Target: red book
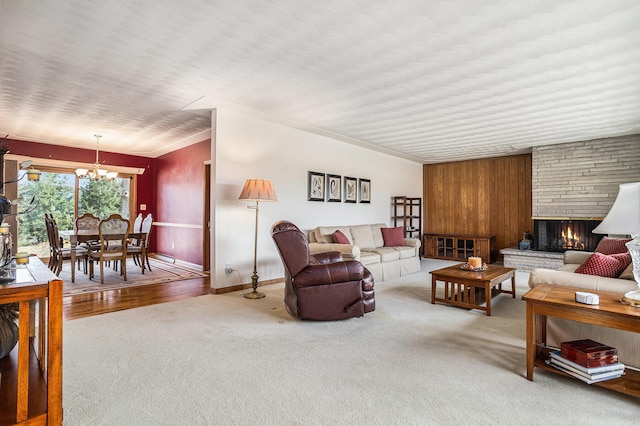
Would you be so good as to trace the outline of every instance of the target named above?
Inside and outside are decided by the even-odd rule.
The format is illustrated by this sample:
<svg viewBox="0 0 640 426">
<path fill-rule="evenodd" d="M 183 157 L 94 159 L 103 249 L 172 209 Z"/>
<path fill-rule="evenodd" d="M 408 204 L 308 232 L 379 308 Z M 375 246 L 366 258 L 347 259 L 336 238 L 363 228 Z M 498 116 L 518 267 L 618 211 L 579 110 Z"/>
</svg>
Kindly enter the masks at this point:
<svg viewBox="0 0 640 426">
<path fill-rule="evenodd" d="M 589 359 L 572 357 L 574 356 L 570 355 L 568 356 L 563 356 L 563 358 L 567 359 L 583 366 L 587 368 L 592 368 L 609 365 L 615 364 L 619 362 L 618 355 L 613 355 L 597 358 Z"/>
<path fill-rule="evenodd" d="M 579 340 L 561 343 L 561 355 L 566 358 L 585 366 L 591 363 L 592 366 L 612 364 L 618 361 L 617 349 L 588 339 Z"/>
</svg>

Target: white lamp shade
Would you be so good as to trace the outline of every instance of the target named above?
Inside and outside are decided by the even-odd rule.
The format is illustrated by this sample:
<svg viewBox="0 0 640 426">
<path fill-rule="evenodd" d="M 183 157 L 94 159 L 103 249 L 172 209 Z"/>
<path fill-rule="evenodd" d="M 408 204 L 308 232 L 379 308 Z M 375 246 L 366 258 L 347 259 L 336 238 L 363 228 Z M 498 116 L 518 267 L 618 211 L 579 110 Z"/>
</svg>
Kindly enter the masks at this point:
<svg viewBox="0 0 640 426">
<path fill-rule="evenodd" d="M 629 235 L 636 236 L 640 234 L 640 182 L 621 184 L 618 195 L 611 209 L 605 218 L 593 231 L 593 233 L 602 234 L 606 234 Z"/>
<path fill-rule="evenodd" d="M 245 184 L 239 197 L 239 200 L 252 201 L 277 201 L 277 197 L 271 181 L 270 180 L 252 179 L 248 179 Z"/>
</svg>

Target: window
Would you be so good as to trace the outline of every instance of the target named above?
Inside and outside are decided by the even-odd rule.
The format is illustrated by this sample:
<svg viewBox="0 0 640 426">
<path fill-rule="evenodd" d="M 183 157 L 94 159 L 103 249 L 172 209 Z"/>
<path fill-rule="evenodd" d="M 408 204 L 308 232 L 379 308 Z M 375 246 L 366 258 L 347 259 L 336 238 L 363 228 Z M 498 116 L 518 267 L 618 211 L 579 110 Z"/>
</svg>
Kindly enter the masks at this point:
<svg viewBox="0 0 640 426">
<path fill-rule="evenodd" d="M 87 212 L 91 213 L 104 219 L 115 212 L 128 219 L 132 210 L 132 202 L 131 191 L 133 178 L 128 175 L 122 175 L 111 181 L 106 180 L 96 181 L 85 178 L 79 179 L 72 170 L 58 169 L 49 169 L 41 166 L 42 173 L 39 182 L 32 182 L 25 179 L 18 182 L 18 196 L 22 204 L 28 204 L 31 199 L 37 200 L 38 205 L 32 212 L 18 215 L 18 250 L 36 254 L 40 257 L 49 257 L 49 245 L 44 220 L 44 213 L 52 214 L 57 223 L 60 230 L 74 229 L 75 218 Z"/>
</svg>

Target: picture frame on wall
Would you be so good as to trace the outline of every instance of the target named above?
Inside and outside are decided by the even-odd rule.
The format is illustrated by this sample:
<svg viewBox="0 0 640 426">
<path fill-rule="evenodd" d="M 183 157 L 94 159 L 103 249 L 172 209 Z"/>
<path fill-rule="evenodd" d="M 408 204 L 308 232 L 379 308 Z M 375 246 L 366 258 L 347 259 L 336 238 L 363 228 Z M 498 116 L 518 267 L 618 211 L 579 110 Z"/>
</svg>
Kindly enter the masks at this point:
<svg viewBox="0 0 640 426">
<path fill-rule="evenodd" d="M 325 174 L 323 173 L 308 171 L 308 201 L 324 201 L 325 181 Z"/>
<path fill-rule="evenodd" d="M 344 203 L 356 203 L 357 201 L 358 187 L 356 178 L 344 176 Z"/>
<path fill-rule="evenodd" d="M 342 200 L 341 175 L 327 174 L 327 195 L 326 200 L 329 202 L 341 202 Z"/>
<path fill-rule="evenodd" d="M 362 178 L 358 180 L 359 202 L 362 203 L 371 203 L 371 186 L 370 179 L 362 179 Z"/>
</svg>

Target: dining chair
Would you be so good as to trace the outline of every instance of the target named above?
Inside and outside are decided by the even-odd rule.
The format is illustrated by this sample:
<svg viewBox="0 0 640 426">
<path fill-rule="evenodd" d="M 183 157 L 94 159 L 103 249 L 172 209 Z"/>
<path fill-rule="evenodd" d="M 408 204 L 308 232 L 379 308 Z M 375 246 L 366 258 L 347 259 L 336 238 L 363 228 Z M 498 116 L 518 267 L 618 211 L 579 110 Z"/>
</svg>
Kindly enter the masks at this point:
<svg viewBox="0 0 640 426">
<path fill-rule="evenodd" d="M 64 261 L 71 259 L 71 247 L 63 247 L 62 239 L 60 238 L 57 223 L 51 214 L 45 214 L 45 223 L 50 246 L 50 257 L 48 267 L 58 276 L 62 269 Z M 81 261 L 86 260 L 88 252 L 86 248 L 80 247 L 75 247 L 75 253 L 78 269 L 80 269 Z M 75 265 L 71 265 L 72 269 Z"/>
<path fill-rule="evenodd" d="M 99 262 L 100 266 L 100 282 L 104 285 L 104 263 L 111 261 L 118 262 L 122 265 L 120 273 L 123 277 L 124 281 L 127 281 L 126 263 L 127 251 L 127 246 L 130 222 L 118 214 L 111 214 L 108 218 L 101 220 L 98 227 L 99 237 L 99 250 L 89 252 L 89 278 L 94 278 L 94 261 Z"/>
<path fill-rule="evenodd" d="M 131 254 L 135 264 L 142 268 L 142 273 L 144 274 L 145 268 L 151 270 L 151 269 L 148 257 L 148 251 L 149 239 L 153 222 L 152 215 L 150 212 L 142 221 L 138 232 L 145 234 L 145 239 L 133 239 L 127 249 L 128 254 Z M 141 217 L 140 213 L 139 217 Z"/>
<path fill-rule="evenodd" d="M 98 232 L 98 226 L 100 222 L 100 218 L 96 216 L 91 213 L 84 213 L 83 215 L 78 217 L 75 222 L 75 228 L 76 232 L 80 230 L 93 231 Z M 98 239 L 94 241 L 89 241 L 82 243 L 84 247 L 88 250 L 94 250 L 94 251 L 99 249 L 99 244 Z M 85 274 L 87 268 L 88 256 L 85 260 Z"/>
</svg>

